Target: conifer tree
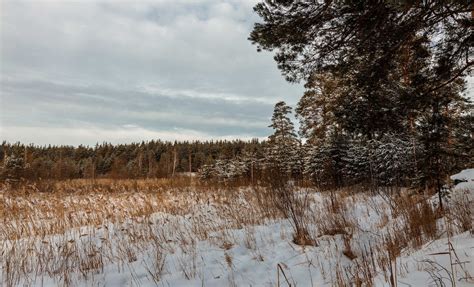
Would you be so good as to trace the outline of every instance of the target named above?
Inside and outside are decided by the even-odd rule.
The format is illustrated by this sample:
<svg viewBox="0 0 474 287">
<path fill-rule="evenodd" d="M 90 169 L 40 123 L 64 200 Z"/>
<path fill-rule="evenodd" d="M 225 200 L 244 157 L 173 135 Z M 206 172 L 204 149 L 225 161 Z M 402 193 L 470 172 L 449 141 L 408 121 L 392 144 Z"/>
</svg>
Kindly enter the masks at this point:
<svg viewBox="0 0 474 287">
<path fill-rule="evenodd" d="M 267 162 L 270 167 L 282 173 L 290 176 L 293 175 L 298 174 L 302 167 L 301 164 L 299 152 L 300 148 L 300 143 L 298 139 L 292 122 L 289 117 L 291 114 L 291 108 L 282 101 L 276 104 L 274 110 L 272 118 L 272 123 L 269 127 L 273 128 L 274 132 L 269 138 L 266 153 Z"/>
<path fill-rule="evenodd" d="M 24 176 L 25 166 L 24 158 L 12 155 L 10 156 L 5 156 L 5 158 L 3 162 L 3 165 L 0 170 L 0 177 L 5 180 L 12 182 L 15 182 L 19 180 Z"/>
<path fill-rule="evenodd" d="M 369 145 L 368 141 L 364 138 L 356 138 L 349 141 L 346 153 L 344 159 L 345 165 L 343 169 L 343 173 L 345 178 L 348 183 L 353 184 L 365 183 L 366 184 L 370 183 L 371 177 L 371 169 L 372 165 L 371 160 L 371 154 Z"/>
<path fill-rule="evenodd" d="M 388 134 L 379 140 L 372 140 L 370 144 L 372 148 L 371 160 L 373 175 L 377 185 L 386 186 L 407 186 L 406 181 L 410 175 L 414 173 L 414 168 L 412 158 L 412 149 L 410 141 L 406 139 L 401 135 L 393 134 Z"/>
<path fill-rule="evenodd" d="M 275 59 L 284 76 L 291 82 L 305 81 L 307 91 L 300 102 L 297 111 L 301 121 L 302 135 L 310 139 L 310 143 L 319 141 L 325 143 L 312 149 L 313 158 L 337 152 L 330 149 L 328 129 L 353 138 L 365 138 L 376 146 L 375 150 L 371 150 L 368 163 L 372 178 L 382 185 L 394 184 L 395 178 L 401 177 L 398 162 L 403 162 L 398 149 L 406 150 L 408 146 L 406 141 L 401 142 L 392 137 L 393 143 L 386 142 L 390 135 L 397 135 L 404 139 L 409 139 L 412 157 L 409 162 L 420 175 L 421 184 L 430 187 L 436 187 L 439 192 L 448 175 L 455 170 L 453 163 L 462 154 L 467 154 L 472 141 L 472 133 L 455 132 L 454 127 L 459 127 L 460 114 L 472 113 L 462 92 L 465 85 L 463 78 L 472 70 L 473 22 L 471 1 L 424 1 L 420 2 L 388 1 L 358 2 L 336 1 L 281 1 L 265 0 L 257 4 L 254 9 L 262 19 L 262 23 L 256 23 L 249 38 L 258 48 L 276 52 Z M 379 167 L 386 174 L 379 174 L 370 163 L 385 157 L 392 158 L 397 157 L 392 166 Z M 336 89 L 328 93 L 328 82 L 324 80 L 329 75 L 337 81 Z M 347 157 L 357 157 L 365 152 L 353 150 Z M 355 177 L 355 166 L 344 168 Z M 423 147 L 421 154 L 416 151 L 416 141 Z"/>
<path fill-rule="evenodd" d="M 334 75 L 327 73 L 325 74 L 318 74 L 312 75 L 305 86 L 307 90 L 305 92 L 303 96 L 298 103 L 296 110 L 296 115 L 300 122 L 300 134 L 310 142 L 314 142 L 329 135 L 330 132 L 336 129 L 337 123 L 336 115 L 341 92 L 338 80 L 337 80 Z"/>
</svg>

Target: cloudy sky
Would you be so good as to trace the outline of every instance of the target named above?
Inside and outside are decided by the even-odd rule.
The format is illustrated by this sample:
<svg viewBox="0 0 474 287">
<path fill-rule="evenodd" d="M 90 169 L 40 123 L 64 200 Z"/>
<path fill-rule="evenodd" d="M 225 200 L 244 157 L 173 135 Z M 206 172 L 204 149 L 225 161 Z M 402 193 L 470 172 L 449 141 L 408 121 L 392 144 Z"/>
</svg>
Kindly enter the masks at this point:
<svg viewBox="0 0 474 287">
<path fill-rule="evenodd" d="M 1 38 L 0 49 L 0 140 L 40 144 L 93 144 L 104 141 L 119 143 L 154 139 L 177 140 L 266 137 L 270 133 L 268 126 L 274 103 L 280 100 L 295 104 L 304 90 L 301 86 L 287 83 L 279 73 L 270 53 L 258 53 L 247 39 L 254 22 L 258 20 L 252 9 L 257 0 L 170 0 L 117 2 L 111 1 L 17 1 L 0 0 L 0 17 Z"/>
</svg>

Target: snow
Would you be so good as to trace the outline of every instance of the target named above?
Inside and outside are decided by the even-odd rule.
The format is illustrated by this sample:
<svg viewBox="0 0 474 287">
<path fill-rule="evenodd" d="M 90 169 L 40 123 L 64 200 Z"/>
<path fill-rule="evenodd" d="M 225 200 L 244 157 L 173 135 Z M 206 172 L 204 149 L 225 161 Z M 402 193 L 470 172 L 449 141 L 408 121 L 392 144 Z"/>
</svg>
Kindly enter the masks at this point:
<svg viewBox="0 0 474 287">
<path fill-rule="evenodd" d="M 318 247 L 302 247 L 291 243 L 291 226 L 283 221 L 278 221 L 254 227 L 255 241 L 253 246 L 246 241 L 246 229 L 235 229 L 227 231 L 229 237 L 233 238 L 237 244 L 227 247 L 217 245 L 210 240 L 196 242 L 194 249 L 176 248 L 175 252 L 166 255 L 163 273 L 158 284 L 152 280 L 148 270 L 152 264 L 152 254 L 144 254 L 134 262 L 129 262 L 122 265 L 112 264 L 105 266 L 104 270 L 86 278 L 78 274 L 73 281 L 74 286 L 220 286 L 277 286 L 277 266 L 280 265 L 292 286 L 333 286 L 334 274 L 332 274 L 338 265 L 347 265 L 351 263 L 339 250 L 342 240 L 340 236 L 320 238 Z M 427 271 L 437 267 L 425 262 L 431 260 L 449 269 L 449 257 L 445 255 L 432 255 L 447 250 L 447 239 L 443 238 L 425 245 L 422 249 L 398 259 L 400 273 L 398 279 L 400 286 L 427 286 L 432 279 Z M 467 232 L 451 238 L 452 243 L 459 258 L 459 262 L 467 262 L 456 267 L 457 278 L 463 277 L 463 272 L 474 271 L 474 264 L 471 260 L 474 256 L 474 238 Z M 46 276 L 31 284 L 37 286 L 58 286 L 61 282 Z M 375 286 L 388 286 L 382 275 L 375 278 Z M 473 282 L 459 281 L 456 286 L 472 286 Z M 280 273 L 280 286 L 287 286 L 283 274 Z M 220 238 L 222 234 L 214 233 L 210 237 Z M 438 268 L 438 273 L 443 273 L 442 268 Z"/>
<path fill-rule="evenodd" d="M 443 277 L 445 286 L 450 286 L 449 278 L 451 273 L 451 260 L 454 263 L 453 268 L 456 286 L 474 286 L 474 273 L 474 263 L 472 259 L 474 256 L 474 238 L 468 231 L 450 238 L 450 241 L 453 247 L 451 254 L 452 258 L 450 259 L 448 240 L 447 238 L 441 239 L 427 243 L 419 250 L 411 254 L 403 256 L 397 259 L 400 266 L 398 278 L 399 286 L 440 286 L 435 283 L 437 277 Z M 379 286 L 385 286 L 381 281 Z M 470 280 L 463 279 L 471 277 Z"/>
<path fill-rule="evenodd" d="M 472 169 L 466 169 L 461 171 L 461 172 L 451 176 L 450 178 L 453 180 L 457 179 L 461 180 L 474 181 L 474 168 Z"/>
<path fill-rule="evenodd" d="M 469 190 L 474 191 L 474 168 L 472 169 L 466 169 L 450 177 L 453 180 L 458 180 L 463 182 L 458 183 L 455 187 L 456 190 Z"/>
<path fill-rule="evenodd" d="M 217 208 L 213 203 L 198 202 L 185 214 L 181 215 L 158 212 L 146 218 L 129 218 L 122 222 L 107 223 L 97 226 L 86 226 L 70 229 L 66 233 L 13 240 L 0 240 L 2 251 L 14 245 L 21 249 L 41 250 L 59 259 L 57 269 L 63 264 L 71 264 L 72 273 L 67 276 L 55 273 L 55 269 L 33 272 L 17 281 L 17 285 L 44 286 L 70 285 L 75 286 L 278 286 L 287 286 L 287 279 L 292 286 L 335 286 L 336 270 L 349 270 L 361 258 L 364 248 L 381 240 L 381 234 L 395 228 L 402 218 L 392 218 L 388 204 L 381 196 L 362 193 L 345 197 L 347 209 L 344 217 L 354 223 L 351 245 L 358 258 L 353 262 L 343 254 L 344 234 L 318 236 L 317 246 L 297 246 L 292 241 L 292 226 L 287 219 L 268 219 L 257 225 L 246 225 L 231 228 L 224 217 L 219 216 Z M 446 233 L 440 234 L 439 238 L 424 244 L 418 249 L 406 248 L 396 260 L 398 286 L 436 286 L 434 281 L 438 276 L 443 278 L 443 284 L 450 285 L 449 276 L 453 271 L 457 286 L 474 286 L 474 260 L 474 236 L 467 232 L 448 237 Z M 103 266 L 95 270 L 89 270 L 83 274 L 74 267 L 77 262 L 68 262 L 62 256 L 64 248 L 95 250 L 103 252 Z M 321 221 L 330 215 L 321 207 L 328 196 L 320 193 L 311 193 L 313 214 L 319 214 Z M 375 286 L 389 286 L 386 276 L 378 267 L 374 280 Z M 474 169 L 468 169 L 450 178 L 474 181 Z M 193 224 L 199 221 L 213 227 L 205 237 Z M 132 239 L 152 235 L 152 240 L 140 244 Z M 6 282 L 6 266 L 2 266 L 0 282 Z M 163 263 L 162 272 L 154 278 L 154 273 L 159 267 Z M 469 186 L 463 186 L 462 191 L 473 191 Z M 85 253 L 77 257 L 93 256 Z M 438 225 L 446 224 L 441 218 Z M 54 249 L 44 249 L 45 244 Z M 33 254 L 30 261 L 35 263 Z M 6 257 L 13 253 L 4 253 Z M 456 188 L 455 194 L 461 190 Z"/>
</svg>

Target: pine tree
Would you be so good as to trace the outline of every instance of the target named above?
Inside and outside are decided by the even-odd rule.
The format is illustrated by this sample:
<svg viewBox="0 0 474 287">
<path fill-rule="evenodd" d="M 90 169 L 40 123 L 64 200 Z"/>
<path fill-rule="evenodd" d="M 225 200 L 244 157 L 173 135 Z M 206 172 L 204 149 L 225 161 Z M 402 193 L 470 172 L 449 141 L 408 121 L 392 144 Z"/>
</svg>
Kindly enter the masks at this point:
<svg viewBox="0 0 474 287">
<path fill-rule="evenodd" d="M 214 171 L 213 176 L 222 181 L 227 181 L 241 177 L 247 172 L 247 167 L 244 162 L 239 159 L 241 158 L 234 158 L 230 159 L 218 159 L 213 166 L 212 170 Z"/>
<path fill-rule="evenodd" d="M 0 176 L 1 178 L 10 182 L 15 182 L 19 181 L 23 176 L 24 178 L 25 164 L 24 159 L 25 158 L 12 155 L 10 156 L 5 156 L 5 158 L 3 162 L 3 165 L 0 170 Z"/>
<path fill-rule="evenodd" d="M 348 142 L 347 137 L 335 132 L 318 142 L 308 142 L 306 145 L 307 154 L 305 158 L 305 174 L 309 176 L 319 186 L 323 188 L 337 188 L 343 186 L 345 181 L 344 172 L 347 167 L 346 158 L 347 160 Z"/>
<path fill-rule="evenodd" d="M 368 142 L 365 138 L 356 138 L 349 141 L 347 151 L 344 158 L 345 165 L 343 169 L 343 173 L 347 183 L 353 184 L 366 183 L 370 183 L 371 177 L 371 155 L 370 148 Z"/>
<path fill-rule="evenodd" d="M 205 164 L 207 165 L 203 165 L 199 170 L 198 175 L 200 179 L 205 180 L 211 179 L 214 175 L 214 166 L 209 164 Z"/>
<path fill-rule="evenodd" d="M 298 139 L 292 122 L 289 117 L 291 113 L 291 107 L 287 106 L 285 102 L 281 101 L 276 104 L 274 110 L 272 118 L 272 123 L 269 127 L 273 128 L 274 132 L 269 138 L 266 153 L 267 164 L 272 168 L 284 175 L 296 175 L 300 172 L 302 168 L 299 151 L 300 149 L 300 143 Z"/>
<path fill-rule="evenodd" d="M 301 101 L 297 110 L 302 120 L 303 135 L 309 138 L 327 137 L 325 127 L 333 125 L 341 133 L 354 138 L 362 136 L 370 140 L 379 140 L 388 134 L 400 134 L 411 139 L 418 139 L 424 147 L 423 157 L 413 160 L 424 168 L 419 171 L 426 186 L 437 186 L 439 191 L 445 177 L 454 169 L 451 163 L 458 154 L 470 146 L 468 142 L 454 137 L 462 134 L 452 133 L 457 117 L 453 111 L 454 107 L 461 107 L 465 99 L 462 94 L 464 83 L 463 79 L 474 65 L 472 58 L 473 34 L 472 2 L 468 1 L 426 1 L 418 2 L 376 1 L 363 3 L 342 1 L 275 1 L 267 0 L 257 4 L 254 9 L 262 17 L 262 23 L 256 23 L 249 39 L 260 50 L 264 49 L 276 52 L 275 59 L 285 78 L 292 82 L 305 81 L 307 90 Z M 317 78 L 327 74 L 337 80 L 337 89 L 332 93 L 324 93 L 324 82 Z M 457 114 L 469 111 L 464 106 Z M 465 145 L 455 147 L 454 142 Z"/>
<path fill-rule="evenodd" d="M 303 96 L 298 103 L 296 110 L 296 115 L 299 119 L 300 123 L 300 134 L 310 142 L 314 142 L 329 135 L 329 133 L 337 128 L 337 120 L 335 116 L 340 98 L 341 88 L 337 79 L 334 75 L 327 73 L 325 74 L 318 74 L 312 75 L 305 86 L 307 89 Z"/>
<path fill-rule="evenodd" d="M 388 134 L 379 140 L 373 140 L 368 144 L 372 147 L 371 156 L 372 172 L 373 178 L 377 186 L 406 186 L 408 177 L 414 172 L 414 168 L 412 158 L 412 149 L 411 142 L 398 134 Z"/>
<path fill-rule="evenodd" d="M 329 169 L 328 164 L 330 161 L 329 149 L 325 146 L 321 145 L 312 145 L 309 144 L 305 145 L 306 155 L 304 158 L 304 174 L 308 177 L 318 186 L 322 188 L 330 187 L 331 183 L 328 179 L 327 172 Z"/>
<path fill-rule="evenodd" d="M 249 148 L 244 149 L 243 153 L 241 157 L 241 160 L 246 167 L 248 180 L 249 179 L 253 185 L 253 182 L 254 184 L 257 177 L 257 173 L 259 173 L 262 169 L 263 168 L 264 156 L 255 146 L 251 145 L 250 144 Z"/>
<path fill-rule="evenodd" d="M 435 90 L 459 77 L 472 68 L 473 62 L 469 55 L 473 40 L 472 35 L 472 3 L 468 1 L 424 1 L 420 2 L 404 1 L 369 1 L 364 3 L 340 1 L 312 1 L 308 0 L 296 1 L 278 1 L 266 0 L 257 4 L 254 9 L 261 18 L 263 23 L 256 23 L 249 39 L 253 44 L 257 44 L 257 50 L 267 49 L 276 52 L 275 59 L 286 78 L 291 81 L 307 80 L 312 74 L 330 71 L 346 72 L 350 70 L 361 71 L 353 74 L 358 82 L 372 78 L 376 84 L 387 84 L 392 70 L 397 68 L 398 56 L 407 53 L 420 35 L 433 43 L 436 39 L 436 45 L 430 45 L 430 49 L 439 52 L 434 56 L 441 57 L 446 54 L 455 67 L 455 73 L 444 79 L 438 78 L 438 83 L 430 88 Z M 376 88 L 373 82 L 366 83 Z"/>
</svg>

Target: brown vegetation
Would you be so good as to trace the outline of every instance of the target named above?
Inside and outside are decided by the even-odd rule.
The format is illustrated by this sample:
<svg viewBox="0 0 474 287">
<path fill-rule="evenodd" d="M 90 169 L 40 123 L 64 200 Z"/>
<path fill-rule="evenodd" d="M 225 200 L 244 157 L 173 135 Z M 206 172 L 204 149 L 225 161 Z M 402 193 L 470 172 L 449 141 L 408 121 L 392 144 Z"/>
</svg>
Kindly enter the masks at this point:
<svg viewBox="0 0 474 287">
<path fill-rule="evenodd" d="M 232 248 L 238 243 L 228 230 L 244 228 L 243 243 L 258 262 L 265 260 L 258 248 L 255 226 L 264 224 L 269 220 L 288 218 L 293 230 L 293 243 L 302 246 L 319 246 L 321 240 L 334 241 L 341 255 L 352 263 L 337 267 L 334 280 L 336 286 L 372 286 L 374 277 L 382 274 L 388 282 L 396 282 L 398 257 L 442 235 L 444 228 L 438 220 L 442 215 L 450 225 L 453 233 L 469 230 L 469 213 L 447 208 L 440 215 L 429 199 L 405 195 L 390 198 L 393 208 L 384 200 L 375 201 L 371 195 L 340 192 L 330 195 L 321 192 L 315 197 L 315 190 L 276 183 L 269 186 L 244 186 L 225 184 L 218 185 L 186 178 L 153 180 L 113 180 L 109 179 L 91 180 L 43 181 L 13 187 L 7 184 L 1 185 L 0 208 L 3 276 L 4 286 L 13 286 L 41 276 L 56 278 L 61 285 L 71 286 L 78 273 L 85 278 L 96 272 L 102 272 L 112 262 L 133 270 L 132 264 L 146 254 L 145 268 L 154 282 L 160 282 L 168 253 L 180 253 L 178 265 L 185 278 L 194 278 L 201 272 L 197 268 L 199 257 L 195 248 L 198 241 L 206 239 L 224 252 L 225 265 L 232 269 Z M 376 214 L 380 219 L 371 230 L 364 230 L 354 212 L 356 205 L 368 208 L 361 214 L 367 218 Z M 463 210 L 469 207 L 466 197 L 457 197 L 456 206 Z M 369 236 L 369 244 L 361 242 L 355 234 Z M 288 238 L 282 233 L 281 239 Z"/>
</svg>

